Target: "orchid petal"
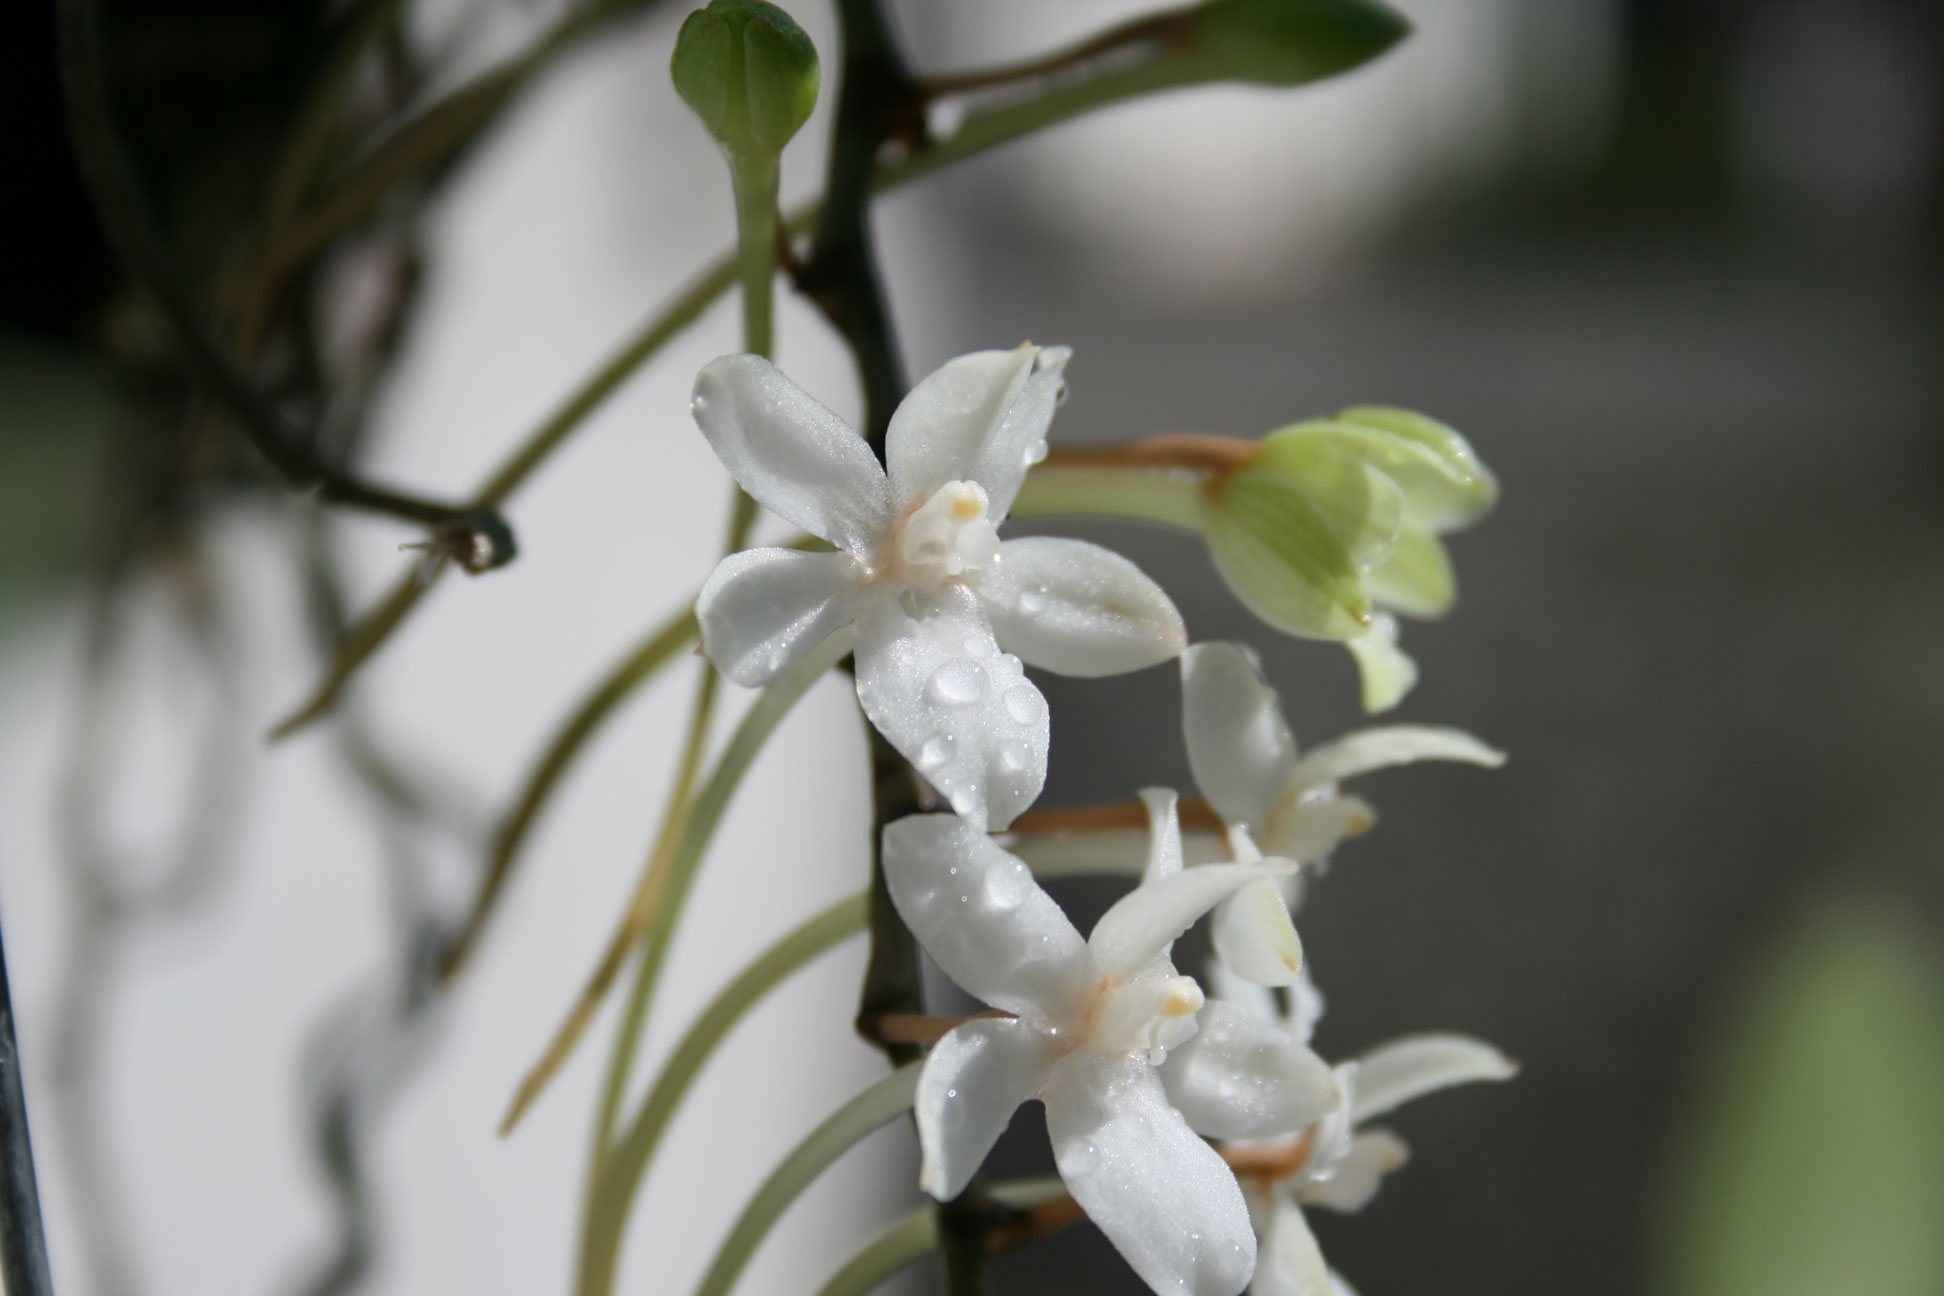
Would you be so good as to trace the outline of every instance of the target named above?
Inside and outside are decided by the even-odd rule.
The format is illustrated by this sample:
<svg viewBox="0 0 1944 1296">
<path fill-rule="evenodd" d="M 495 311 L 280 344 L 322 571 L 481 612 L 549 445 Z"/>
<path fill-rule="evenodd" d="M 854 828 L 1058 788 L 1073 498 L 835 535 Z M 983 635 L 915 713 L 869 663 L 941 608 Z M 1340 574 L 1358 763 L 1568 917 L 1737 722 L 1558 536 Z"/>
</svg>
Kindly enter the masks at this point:
<svg viewBox="0 0 1944 1296">
<path fill-rule="evenodd" d="M 1464 1083 L 1507 1080 L 1517 1073 L 1518 1065 L 1492 1045 L 1473 1037 L 1455 1033 L 1429 1033 L 1404 1037 L 1379 1046 L 1358 1059 L 1352 1121 L 1359 1123 L 1394 1110 L 1399 1105 L 1434 1091 Z"/>
<path fill-rule="evenodd" d="M 1327 860 L 1342 839 L 1364 833 L 1375 823 L 1375 810 L 1359 797 L 1338 794 L 1287 803 L 1275 813 L 1265 834 L 1265 843 L 1274 854 L 1308 864 L 1317 864 Z"/>
<path fill-rule="evenodd" d="M 1138 793 L 1147 810 L 1149 817 L 1149 850 L 1142 878 L 1143 886 L 1181 873 L 1183 866 L 1182 842 L 1177 809 L 1178 795 L 1172 788 L 1145 788 Z"/>
<path fill-rule="evenodd" d="M 1396 619 L 1388 614 L 1378 613 L 1370 618 L 1370 630 L 1344 641 L 1358 667 L 1361 679 L 1361 702 L 1366 713 L 1376 714 L 1394 709 L 1414 687 L 1420 675 L 1415 661 L 1399 647 Z"/>
<path fill-rule="evenodd" d="M 788 549 L 764 548 L 736 552 L 723 559 L 704 585 L 695 605 L 703 651 L 730 679 L 746 687 L 763 686 L 854 617 L 859 579 L 858 565 L 848 553 L 809 553 Z"/>
<path fill-rule="evenodd" d="M 1187 633 L 1179 613 L 1164 591 L 1131 561 L 1098 545 L 1067 538 L 1033 537 L 1001 543 L 999 562 L 981 575 L 977 589 L 1001 644 L 1031 665 L 1074 677 L 1098 677 L 1142 669 L 1173 658 L 1187 645 Z"/>
<path fill-rule="evenodd" d="M 1264 1233 L 1256 1274 L 1249 1290 L 1249 1296 L 1333 1296 L 1331 1275 L 1301 1209 L 1277 1195 L 1269 1228 Z"/>
<path fill-rule="evenodd" d="M 1057 904 L 1035 881 L 1023 863 L 997 846 L 982 832 L 954 815 L 913 815 L 887 825 L 882 838 L 884 875 L 894 906 L 921 946 L 953 982 L 991 1006 L 1020 1014 L 1041 1015 L 1066 1002 L 1077 981 L 1088 973 L 1083 939 Z"/>
<path fill-rule="evenodd" d="M 696 380 L 692 404 L 694 418 L 717 455 L 742 487 L 773 513 L 865 559 L 888 522 L 885 473 L 860 435 L 761 357 L 747 354 L 721 357 L 704 367 Z"/>
<path fill-rule="evenodd" d="M 1231 1170 L 1174 1110 L 1155 1070 L 1138 1058 L 1077 1054 L 1056 1065 L 1044 1092 L 1047 1126 L 1059 1172 L 1076 1201 L 1153 1291 L 1201 1296 L 1239 1296 L 1255 1264 L 1256 1245 L 1242 1193 Z"/>
<path fill-rule="evenodd" d="M 1286 1029 L 1293 1037 L 1306 1044 L 1312 1040 L 1317 1025 L 1325 1011 L 1326 1000 L 1313 981 L 1311 967 L 1306 962 L 1303 975 L 1294 985 L 1288 987 L 1289 1005 L 1285 1020 Z"/>
<path fill-rule="evenodd" d="M 1505 763 L 1506 754 L 1463 730 L 1441 726 L 1393 725 L 1357 730 L 1314 748 L 1294 766 L 1290 787 L 1307 788 L 1354 777 L 1371 771 L 1427 760 L 1463 762 L 1495 769 Z"/>
<path fill-rule="evenodd" d="M 1110 907 L 1093 929 L 1087 943 L 1096 970 L 1105 977 L 1128 977 L 1151 961 L 1210 909 L 1253 882 L 1269 879 L 1289 870 L 1289 865 L 1271 862 L 1259 864 L 1216 864 L 1183 871 L 1163 880 L 1138 886 Z"/>
<path fill-rule="evenodd" d="M 1160 1071 L 1171 1101 L 1196 1132 L 1219 1139 L 1259 1139 L 1292 1133 L 1322 1119 L 1343 1100 L 1330 1065 L 1274 1023 L 1262 1021 L 1244 1009 L 1217 999 L 1208 1002 L 1198 1016 L 1198 1032 L 1169 1053 Z"/>
<path fill-rule="evenodd" d="M 1359 1296 L 1354 1288 L 1333 1268 L 1329 1273 L 1332 1296 Z"/>
<path fill-rule="evenodd" d="M 1392 1131 L 1379 1128 L 1356 1132 L 1346 1153 L 1337 1160 L 1330 1174 L 1302 1184 L 1298 1191 L 1303 1202 L 1347 1213 L 1359 1212 L 1374 1198 L 1385 1176 L 1401 1168 L 1409 1159 L 1408 1145 Z"/>
<path fill-rule="evenodd" d="M 905 508 L 916 506 L 950 480 L 973 480 L 986 490 L 992 519 L 1003 520 L 1030 464 L 1040 458 L 1070 353 L 1066 347 L 1041 348 L 1026 344 L 1012 350 L 976 352 L 953 359 L 918 383 L 894 412 L 886 438 L 892 498 Z"/>
<path fill-rule="evenodd" d="M 1013 1019 L 974 1019 L 949 1032 L 929 1051 L 919 1080 L 914 1109 L 923 1158 L 919 1187 L 940 1201 L 950 1200 L 963 1192 L 1020 1104 L 1038 1094 L 1057 1055 L 1047 1034 Z"/>
<path fill-rule="evenodd" d="M 1216 908 L 1210 929 L 1210 941 L 1218 957 L 1237 975 L 1268 987 L 1295 984 L 1302 970 L 1302 947 L 1281 892 L 1274 880 L 1265 880 L 1245 886 Z"/>
<path fill-rule="evenodd" d="M 1283 1024 L 1283 1014 L 1279 1011 L 1273 991 L 1269 987 L 1241 978 L 1218 959 L 1211 959 L 1203 970 L 1203 977 L 1212 998 L 1236 1007 L 1260 1022 L 1278 1025 Z"/>
<path fill-rule="evenodd" d="M 856 621 L 856 672 L 858 697 L 871 722 L 963 816 L 980 828 L 1002 829 L 1035 800 L 1045 780 L 1049 727 L 1045 699 L 1024 675 L 1017 658 L 1000 653 L 977 602 L 962 586 L 948 586 L 911 613 L 895 597 L 870 600 Z"/>
<path fill-rule="evenodd" d="M 1183 723 L 1190 765 L 1198 787 L 1226 823 L 1263 827 L 1287 787 L 1296 763 L 1296 742 L 1281 712 L 1278 695 L 1238 645 L 1219 641 L 1194 645 L 1182 653 Z"/>
</svg>

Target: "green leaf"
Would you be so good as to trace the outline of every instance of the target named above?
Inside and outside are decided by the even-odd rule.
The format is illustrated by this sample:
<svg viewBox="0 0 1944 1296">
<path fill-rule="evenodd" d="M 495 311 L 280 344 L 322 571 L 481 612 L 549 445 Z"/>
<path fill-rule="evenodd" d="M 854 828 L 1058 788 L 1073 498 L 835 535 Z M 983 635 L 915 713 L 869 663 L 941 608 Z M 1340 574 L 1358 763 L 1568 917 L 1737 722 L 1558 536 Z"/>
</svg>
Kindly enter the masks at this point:
<svg viewBox="0 0 1944 1296">
<path fill-rule="evenodd" d="M 1407 527 L 1399 532 L 1394 550 L 1388 560 L 1367 575 L 1365 583 L 1375 604 L 1410 617 L 1432 619 L 1447 614 L 1456 601 L 1455 576 L 1443 543 L 1430 532 Z"/>
<path fill-rule="evenodd" d="M 1343 641 L 1365 632 L 1371 609 L 1360 571 L 1330 520 L 1308 493 L 1289 480 L 1248 468 L 1232 474 L 1220 487 L 1215 506 L 1208 510 L 1205 534 L 1215 566 L 1241 602 L 1253 613 L 1277 630 L 1304 637 Z"/>
<path fill-rule="evenodd" d="M 1399 12 L 1370 0 L 1210 0 L 1193 11 L 1186 57 L 1198 65 L 1201 78 L 1229 79 L 1273 86 L 1294 86 L 1340 74 L 1378 57 L 1408 35 L 1412 26 Z"/>
<path fill-rule="evenodd" d="M 747 161 L 773 161 L 808 118 L 815 104 L 820 78 L 818 56 L 808 36 L 783 9 L 760 0 L 712 0 L 706 8 L 689 14 L 679 34 L 669 70 L 676 90 L 726 154 Z"/>
<path fill-rule="evenodd" d="M 1944 977 L 1937 946 L 1909 909 L 1887 903 L 1837 899 L 1812 908 L 1758 965 L 1732 1009 L 1684 1142 L 1667 1221 L 1661 1296 L 1931 1296 L 1944 1291 Z"/>
<path fill-rule="evenodd" d="M 1448 426 L 1415 412 L 1387 407 L 1363 406 L 1344 410 L 1333 418 L 1306 421 L 1271 433 L 1264 440 L 1265 448 L 1321 443 L 1337 446 L 1393 478 L 1404 492 L 1406 525 L 1436 533 L 1458 529 L 1478 521 L 1495 505 L 1499 485 L 1462 435 Z"/>
</svg>

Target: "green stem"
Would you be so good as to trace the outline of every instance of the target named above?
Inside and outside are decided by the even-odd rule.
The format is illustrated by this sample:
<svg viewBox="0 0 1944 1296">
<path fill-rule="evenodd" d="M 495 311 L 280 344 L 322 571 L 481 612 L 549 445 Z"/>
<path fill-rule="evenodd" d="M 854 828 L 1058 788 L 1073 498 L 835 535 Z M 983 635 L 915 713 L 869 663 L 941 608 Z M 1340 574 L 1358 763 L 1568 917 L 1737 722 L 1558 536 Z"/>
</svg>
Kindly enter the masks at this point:
<svg viewBox="0 0 1944 1296">
<path fill-rule="evenodd" d="M 936 1249 L 939 1243 L 938 1220 L 936 1211 L 927 1207 L 916 1210 L 885 1230 L 858 1252 L 818 1290 L 818 1296 L 864 1296 L 898 1271 Z"/>
<path fill-rule="evenodd" d="M 556 786 L 584 745 L 625 700 L 695 638 L 694 614 L 685 607 L 678 615 L 657 627 L 590 691 L 550 742 L 527 779 L 518 800 L 496 829 L 484 879 L 466 925 L 441 959 L 440 975 L 448 979 L 460 970 L 480 936 L 530 830 Z"/>
<path fill-rule="evenodd" d="M 1028 474 L 1008 515 L 1013 518 L 1091 515 L 1161 524 L 1197 533 L 1203 531 L 1207 475 L 1179 469 L 1092 465 L 1048 464 L 1037 465 Z"/>
<path fill-rule="evenodd" d="M 696 1291 L 696 1296 L 726 1296 L 753 1254 L 781 1214 L 824 1169 L 863 1138 L 911 1109 L 922 1064 L 910 1063 L 877 1080 L 846 1103 L 808 1135 L 779 1164 L 754 1195 L 720 1247 L 713 1262 Z"/>
<path fill-rule="evenodd" d="M 745 352 L 769 357 L 774 349 L 773 301 L 776 264 L 777 205 L 780 168 L 775 159 L 750 161 L 730 159 L 738 228 L 738 263 L 743 305 L 743 344 Z"/>
<path fill-rule="evenodd" d="M 866 896 L 860 892 L 840 900 L 781 938 L 746 968 L 700 1012 L 663 1067 L 630 1127 L 616 1144 L 597 1187 L 584 1223 L 577 1289 L 581 1296 L 602 1296 L 611 1291 L 628 1212 L 665 1129 L 706 1061 L 744 1014 L 786 978 L 840 942 L 864 930 L 867 912 Z"/>
</svg>

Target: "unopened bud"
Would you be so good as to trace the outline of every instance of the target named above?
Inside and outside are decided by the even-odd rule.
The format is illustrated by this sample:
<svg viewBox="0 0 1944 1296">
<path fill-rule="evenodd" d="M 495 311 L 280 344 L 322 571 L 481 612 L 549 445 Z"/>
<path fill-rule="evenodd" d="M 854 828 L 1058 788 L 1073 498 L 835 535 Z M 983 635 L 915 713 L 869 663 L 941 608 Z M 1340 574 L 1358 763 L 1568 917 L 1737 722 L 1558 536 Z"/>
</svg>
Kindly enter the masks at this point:
<svg viewBox="0 0 1944 1296">
<path fill-rule="evenodd" d="M 808 36 L 783 9 L 760 0 L 715 0 L 690 15 L 680 30 L 670 68 L 675 89 L 727 155 L 744 161 L 773 161 L 808 118 L 815 104 L 820 78 L 818 56 Z"/>
</svg>

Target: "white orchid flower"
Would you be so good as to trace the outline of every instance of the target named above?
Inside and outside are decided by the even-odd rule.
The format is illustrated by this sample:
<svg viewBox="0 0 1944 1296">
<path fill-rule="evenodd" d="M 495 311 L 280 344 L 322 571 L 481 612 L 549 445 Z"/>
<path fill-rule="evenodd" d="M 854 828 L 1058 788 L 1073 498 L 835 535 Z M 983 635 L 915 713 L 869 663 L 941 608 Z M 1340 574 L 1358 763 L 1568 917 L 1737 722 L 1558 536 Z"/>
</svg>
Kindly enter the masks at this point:
<svg viewBox="0 0 1944 1296">
<path fill-rule="evenodd" d="M 960 986 L 1011 1017 L 979 1017 L 954 1028 L 931 1049 L 919 1081 L 915 1110 L 923 1157 L 921 1188 L 942 1201 L 960 1194 L 1022 1102 L 1041 1098 L 1058 1169 L 1074 1199 L 1155 1292 L 1234 1296 L 1249 1282 L 1257 1251 L 1248 1210 L 1232 1170 L 1195 1131 L 1237 1137 L 1244 1131 L 1293 1130 L 1320 1119 L 1339 1104 L 1330 1070 L 1276 1025 L 1227 1008 L 1202 1016 L 1205 999 L 1195 979 L 1179 974 L 1168 957 L 1173 940 L 1221 899 L 1276 870 L 1274 865 L 1219 865 L 1182 870 L 1172 792 L 1149 797 L 1157 824 L 1147 878 L 1106 913 L 1085 940 L 1023 864 L 976 828 L 953 816 L 919 815 L 896 821 L 884 830 L 883 868 L 893 903 L 926 952 Z"/>
<path fill-rule="evenodd" d="M 1312 1128 L 1274 1140 L 1231 1141 L 1225 1147 L 1237 1164 L 1261 1244 L 1257 1270 L 1249 1291 L 1255 1296 L 1355 1296 L 1348 1284 L 1328 1267 L 1302 1212 L 1307 1205 L 1347 1212 L 1358 1212 L 1375 1196 L 1383 1176 L 1405 1165 L 1409 1148 L 1393 1131 L 1366 1123 L 1417 1097 L 1463 1083 L 1507 1080 L 1517 1073 L 1517 1064 L 1491 1045 L 1460 1033 L 1424 1033 L 1396 1039 L 1334 1069 L 1342 1104 Z M 1323 1003 L 1307 978 L 1291 989 L 1288 1011 L 1278 1011 L 1271 990 L 1241 979 L 1216 962 L 1207 971 L 1216 994 L 1209 1006 L 1226 1005 L 1255 1023 L 1276 1025 L 1288 1042 L 1307 1047 Z"/>
<path fill-rule="evenodd" d="M 1320 867 L 1343 838 L 1366 830 L 1375 814 L 1365 801 L 1341 792 L 1340 781 L 1378 769 L 1430 759 L 1458 761 L 1496 768 L 1506 756 L 1463 730 L 1397 724 L 1357 730 L 1301 756 L 1277 696 L 1244 649 L 1229 642 L 1195 644 L 1182 654 L 1183 725 L 1190 765 L 1198 787 L 1226 828 L 1231 857 L 1242 863 L 1268 854 Z M 1291 985 L 1299 970 L 1289 909 L 1299 899 L 1300 873 L 1247 887 L 1218 909 L 1210 927 L 1217 955 L 1240 976 L 1267 985 Z"/>
<path fill-rule="evenodd" d="M 1163 591 L 1128 560 L 1091 543 L 1051 537 L 999 541 L 997 532 L 1030 465 L 1046 454 L 1045 436 L 1061 389 L 1067 348 L 1026 346 L 959 356 L 920 382 L 894 412 L 882 467 L 860 435 L 757 355 L 723 356 L 700 371 L 693 394 L 694 417 L 714 450 L 742 487 L 774 513 L 835 545 L 832 554 L 763 547 L 728 556 L 706 582 L 695 607 L 705 654 L 736 683 L 761 686 L 846 624 L 854 627 L 857 694 L 870 721 L 973 825 L 1003 827 L 1035 799 L 1044 782 L 1049 733 L 1045 699 L 1023 673 L 1021 661 L 1068 675 L 1103 676 L 1150 666 L 1176 655 L 1187 642 L 1181 618 Z"/>
</svg>

